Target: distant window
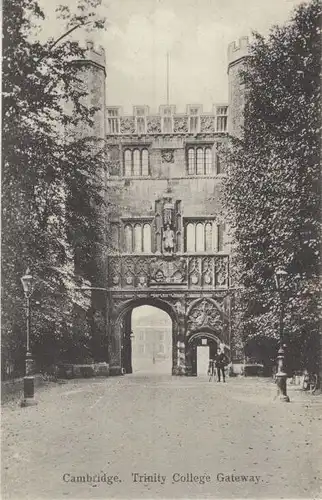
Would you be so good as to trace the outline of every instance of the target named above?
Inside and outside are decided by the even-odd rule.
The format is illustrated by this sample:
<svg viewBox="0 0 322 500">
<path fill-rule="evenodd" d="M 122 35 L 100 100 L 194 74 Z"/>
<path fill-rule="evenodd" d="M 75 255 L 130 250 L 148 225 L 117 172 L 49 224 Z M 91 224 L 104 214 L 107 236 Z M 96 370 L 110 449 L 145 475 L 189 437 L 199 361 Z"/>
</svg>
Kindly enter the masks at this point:
<svg viewBox="0 0 322 500">
<path fill-rule="evenodd" d="M 195 251 L 195 226 L 193 223 L 189 223 L 186 228 L 186 251 L 190 253 Z"/>
<path fill-rule="evenodd" d="M 163 120 L 163 133 L 172 133 L 172 118 L 170 117 L 164 117 Z"/>
<path fill-rule="evenodd" d="M 205 173 L 208 175 L 212 173 L 212 152 L 211 148 L 206 148 L 205 151 Z"/>
<path fill-rule="evenodd" d="M 149 176 L 149 153 L 147 149 L 140 149 L 136 148 L 134 149 L 126 149 L 124 152 L 124 169 L 123 169 L 125 177 L 138 176 Z"/>
<path fill-rule="evenodd" d="M 143 107 L 137 107 L 135 113 L 137 117 L 145 116 L 146 112 L 145 114 L 145 108 Z"/>
<path fill-rule="evenodd" d="M 212 251 L 213 249 L 213 227 L 212 223 L 206 223 L 205 228 L 205 250 L 208 251 Z"/>
<path fill-rule="evenodd" d="M 124 154 L 124 172 L 125 176 L 131 176 L 132 174 L 132 153 L 130 150 L 126 150 Z"/>
<path fill-rule="evenodd" d="M 187 167 L 188 175 L 212 175 L 212 148 L 208 146 L 209 147 L 189 147 L 187 153 Z"/>
<path fill-rule="evenodd" d="M 138 117 L 137 120 L 137 133 L 140 134 L 144 134 L 146 133 L 145 118 L 141 117 Z"/>
<path fill-rule="evenodd" d="M 219 252 L 224 251 L 225 224 L 218 224 L 213 220 L 209 221 L 188 221 L 185 225 L 185 251 L 188 253 Z"/>
<path fill-rule="evenodd" d="M 126 225 L 124 229 L 125 251 L 127 253 L 133 252 L 132 251 L 132 244 L 133 246 L 132 239 L 132 228 L 130 225 Z"/>
<path fill-rule="evenodd" d="M 217 249 L 215 249 L 219 252 L 222 252 L 224 247 L 224 230 L 225 226 L 222 224 L 221 224 L 217 226 Z"/>
<path fill-rule="evenodd" d="M 191 107 L 189 113 L 189 132 L 192 133 L 198 133 L 199 131 L 199 108 L 195 107 Z"/>
<path fill-rule="evenodd" d="M 141 174 L 141 158 L 140 151 L 138 150 L 134 150 L 133 153 L 133 175 L 136 176 L 140 176 Z"/>
<path fill-rule="evenodd" d="M 146 222 L 130 221 L 125 224 L 124 229 L 124 253 L 151 253 L 151 225 Z"/>
<path fill-rule="evenodd" d="M 204 224 L 202 223 L 198 223 L 196 226 L 196 250 L 197 252 L 201 252 L 205 251 L 205 240 L 204 229 L 205 231 Z"/>
<path fill-rule="evenodd" d="M 195 174 L 195 151 L 193 148 L 189 148 L 188 151 L 188 174 L 191 175 Z"/>
<path fill-rule="evenodd" d="M 145 107 L 137 107 L 136 109 L 135 107 L 136 125 L 136 130 L 137 134 L 141 135 L 146 133 L 146 111 Z"/>
<path fill-rule="evenodd" d="M 223 106 L 221 107 L 217 107 L 216 110 L 216 131 L 219 132 L 226 132 L 227 130 L 227 121 L 228 117 L 227 116 L 228 112 L 228 108 L 227 106 Z"/>
<path fill-rule="evenodd" d="M 108 121 L 108 132 L 111 134 L 118 134 L 120 131 L 120 129 L 119 110 L 115 108 L 109 108 L 107 109 Z"/>
<path fill-rule="evenodd" d="M 142 251 L 142 226 L 138 224 L 136 224 L 134 228 L 134 252 L 137 253 L 141 253 Z"/>
<path fill-rule="evenodd" d="M 148 150 L 144 149 L 143 149 L 141 153 L 141 159 L 142 175 L 144 176 L 148 176 L 149 174 L 149 157 Z"/>
<path fill-rule="evenodd" d="M 219 149 L 221 144 L 219 143 L 218 142 L 216 146 L 215 157 L 215 166 L 216 174 L 220 174 L 223 173 L 220 156 L 218 150 Z"/>
</svg>

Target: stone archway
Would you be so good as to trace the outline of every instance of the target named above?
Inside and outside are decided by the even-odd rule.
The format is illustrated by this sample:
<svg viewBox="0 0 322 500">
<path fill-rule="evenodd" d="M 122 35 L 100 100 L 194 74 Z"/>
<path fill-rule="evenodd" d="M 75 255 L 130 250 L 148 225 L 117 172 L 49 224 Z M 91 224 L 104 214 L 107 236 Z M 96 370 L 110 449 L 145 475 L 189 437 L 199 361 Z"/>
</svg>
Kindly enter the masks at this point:
<svg viewBox="0 0 322 500">
<path fill-rule="evenodd" d="M 178 313 L 174 306 L 168 301 L 154 297 L 147 297 L 143 298 L 134 298 L 129 300 L 121 301 L 115 309 L 110 321 L 109 344 L 109 351 L 110 371 L 111 375 L 118 375 L 124 373 L 132 373 L 131 352 L 131 316 L 133 309 L 140 306 L 147 305 L 163 310 L 168 314 L 172 322 L 172 374 L 176 375 L 181 371 L 184 364 L 184 355 L 180 355 L 180 349 L 184 343 L 180 341 L 181 337 L 180 333 L 182 330 L 182 322 Z"/>
<path fill-rule="evenodd" d="M 230 346 L 229 332 L 227 328 L 227 317 L 222 307 L 213 298 L 207 297 L 202 297 L 195 300 L 188 306 L 186 317 L 186 363 L 187 375 L 197 376 L 197 347 L 200 343 L 201 339 L 207 339 L 211 348 L 211 355 L 214 355 L 219 344 L 224 344 L 229 350 Z"/>
<path fill-rule="evenodd" d="M 187 357 L 189 357 L 189 361 L 190 371 L 191 376 L 197 376 L 198 371 L 197 362 L 197 350 L 198 346 L 203 345 L 207 345 L 209 348 L 209 358 L 214 359 L 219 345 L 221 344 L 220 338 L 214 333 L 208 329 L 203 330 L 205 331 L 199 331 L 194 333 L 189 336 L 187 343 L 188 346 L 187 351 Z"/>
</svg>

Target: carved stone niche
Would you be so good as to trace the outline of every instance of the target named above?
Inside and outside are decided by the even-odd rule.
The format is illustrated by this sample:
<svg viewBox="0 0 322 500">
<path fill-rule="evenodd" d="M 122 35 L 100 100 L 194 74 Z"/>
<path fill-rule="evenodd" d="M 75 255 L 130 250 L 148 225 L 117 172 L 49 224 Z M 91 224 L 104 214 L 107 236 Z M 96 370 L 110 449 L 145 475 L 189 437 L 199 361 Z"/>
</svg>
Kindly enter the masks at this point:
<svg viewBox="0 0 322 500">
<path fill-rule="evenodd" d="M 171 187 L 169 187 L 162 197 L 155 202 L 155 218 L 154 222 L 155 228 L 155 253 L 161 253 L 165 256 L 169 257 L 174 256 L 176 252 L 181 251 L 182 216 L 181 205 L 181 200 L 173 201 Z"/>
</svg>

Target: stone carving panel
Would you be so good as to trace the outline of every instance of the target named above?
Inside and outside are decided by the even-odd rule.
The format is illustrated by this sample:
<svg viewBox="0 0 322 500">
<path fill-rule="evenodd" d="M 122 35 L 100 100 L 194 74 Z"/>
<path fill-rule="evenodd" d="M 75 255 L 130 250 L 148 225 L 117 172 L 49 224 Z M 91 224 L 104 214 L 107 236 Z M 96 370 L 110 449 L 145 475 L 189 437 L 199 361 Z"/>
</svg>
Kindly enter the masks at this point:
<svg viewBox="0 0 322 500">
<path fill-rule="evenodd" d="M 201 132 L 207 132 L 212 133 L 215 131 L 214 122 L 214 117 L 212 116 L 201 116 L 200 120 L 201 126 Z"/>
<path fill-rule="evenodd" d="M 147 259 L 143 257 L 142 258 L 138 258 L 136 261 L 135 270 L 135 282 L 138 288 L 143 288 L 147 287 L 149 279 L 149 263 Z"/>
<path fill-rule="evenodd" d="M 203 257 L 202 260 L 202 285 L 206 287 L 213 286 L 214 282 L 214 263 L 213 258 L 209 257 Z"/>
<path fill-rule="evenodd" d="M 228 259 L 224 257 L 218 257 L 216 258 L 215 267 L 215 281 L 216 287 L 227 287 L 228 285 Z"/>
<path fill-rule="evenodd" d="M 174 119 L 174 132 L 179 133 L 187 133 L 188 131 L 187 116 L 179 117 L 180 116 L 175 116 Z"/>
<path fill-rule="evenodd" d="M 184 258 L 176 259 L 164 259 L 155 257 L 151 260 L 150 267 L 150 284 L 186 284 L 186 261 Z"/>
<path fill-rule="evenodd" d="M 122 278 L 123 286 L 132 286 L 132 288 L 135 284 L 135 261 L 133 258 L 129 257 L 125 257 L 123 260 L 122 265 Z"/>
<path fill-rule="evenodd" d="M 217 307 L 210 301 L 206 299 L 204 299 L 195 305 L 191 310 L 187 321 L 188 331 L 189 333 L 207 328 L 217 331 L 221 332 L 223 324 L 221 315 Z"/>
<path fill-rule="evenodd" d="M 161 118 L 158 116 L 149 116 L 147 119 L 147 133 L 150 134 L 160 134 L 161 132 Z"/>
<path fill-rule="evenodd" d="M 135 122 L 134 117 L 121 117 L 120 125 L 121 133 L 128 134 L 134 134 L 135 132 Z"/>
<path fill-rule="evenodd" d="M 201 282 L 201 265 L 200 267 L 201 262 L 199 258 L 197 257 L 191 257 L 189 260 L 188 270 L 189 284 L 191 286 L 200 286 Z"/>
<path fill-rule="evenodd" d="M 227 289 L 229 285 L 229 278 L 228 273 L 229 269 L 227 256 L 181 256 L 177 254 L 172 254 L 166 253 L 162 255 L 148 256 L 132 256 L 126 255 L 109 257 L 109 287 L 126 287 L 147 288 L 159 284 L 163 285 L 170 284 L 186 285 L 190 289 L 196 289 L 200 288 L 206 290 Z"/>
<path fill-rule="evenodd" d="M 121 284 L 121 260 L 118 258 L 109 257 L 109 280 L 110 286 L 120 286 Z"/>
</svg>

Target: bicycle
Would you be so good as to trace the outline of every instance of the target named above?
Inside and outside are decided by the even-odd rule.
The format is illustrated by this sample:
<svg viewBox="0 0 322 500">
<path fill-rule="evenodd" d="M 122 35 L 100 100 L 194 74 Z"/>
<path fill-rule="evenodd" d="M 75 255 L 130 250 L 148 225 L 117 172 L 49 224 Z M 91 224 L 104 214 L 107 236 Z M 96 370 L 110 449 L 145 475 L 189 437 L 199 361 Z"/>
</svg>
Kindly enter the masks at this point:
<svg viewBox="0 0 322 500">
<path fill-rule="evenodd" d="M 216 377 L 214 362 L 210 362 L 209 365 L 208 369 L 207 374 L 209 377 L 209 382 L 213 379 L 215 382 L 215 375 Z"/>
<path fill-rule="evenodd" d="M 318 375 L 315 373 L 309 372 L 305 372 L 304 375 L 302 385 L 302 389 L 311 393 L 312 394 L 314 394 L 318 387 Z"/>
</svg>

